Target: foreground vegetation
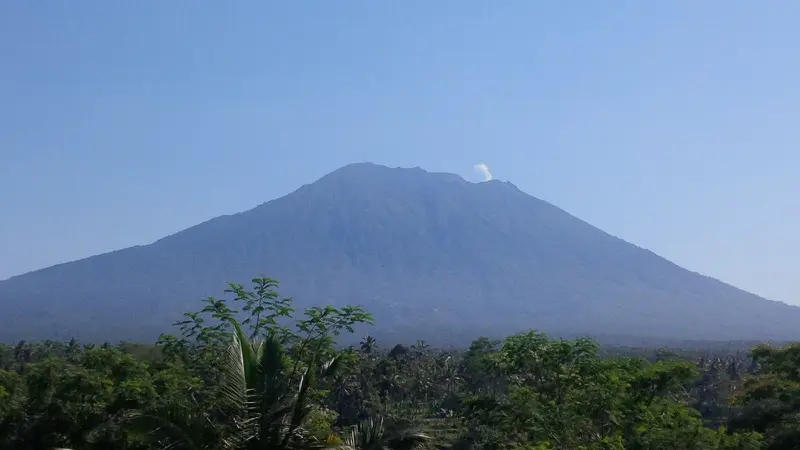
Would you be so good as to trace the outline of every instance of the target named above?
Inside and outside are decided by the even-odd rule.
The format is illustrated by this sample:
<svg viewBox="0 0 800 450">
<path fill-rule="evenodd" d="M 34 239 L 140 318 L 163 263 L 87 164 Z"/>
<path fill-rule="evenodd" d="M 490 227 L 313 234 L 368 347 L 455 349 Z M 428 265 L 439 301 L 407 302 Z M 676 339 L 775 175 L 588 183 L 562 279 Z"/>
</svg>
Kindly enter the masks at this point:
<svg viewBox="0 0 800 450">
<path fill-rule="evenodd" d="M 601 350 L 591 339 L 557 340 L 531 330 L 498 342 L 479 337 L 466 351 L 435 350 L 423 342 L 383 349 L 368 335 L 358 347 L 336 348 L 335 338 L 373 319 L 359 307 L 317 307 L 296 318 L 292 302 L 277 295 L 275 280 L 257 278 L 250 289 L 233 283 L 229 287 L 230 301 L 208 298 L 199 312 L 186 314 L 178 336 L 163 335 L 154 347 L 128 344 L 94 346 L 49 341 L 0 347 L 0 448 L 5 449 L 290 449 L 341 448 L 350 450 L 409 449 L 413 447 L 468 449 L 666 449 L 800 449 L 800 346 L 757 347 L 750 353 L 723 355 L 654 351 L 641 356 Z"/>
</svg>

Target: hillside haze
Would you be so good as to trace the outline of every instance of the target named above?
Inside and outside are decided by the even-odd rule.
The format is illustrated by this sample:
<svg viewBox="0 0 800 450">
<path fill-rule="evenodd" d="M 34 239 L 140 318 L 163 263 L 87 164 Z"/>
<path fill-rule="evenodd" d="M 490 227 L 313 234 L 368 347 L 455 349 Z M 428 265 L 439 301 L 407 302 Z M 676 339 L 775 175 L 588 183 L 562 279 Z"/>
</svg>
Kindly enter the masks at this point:
<svg viewBox="0 0 800 450">
<path fill-rule="evenodd" d="M 265 275 L 281 281 L 281 294 L 294 297 L 297 306 L 360 304 L 375 315 L 377 326 L 369 332 L 378 336 L 438 340 L 473 338 L 481 334 L 499 336 L 530 328 L 565 334 L 608 334 L 696 340 L 797 339 L 800 308 L 768 300 L 682 268 L 650 252 L 608 234 L 505 182 L 470 183 L 455 175 L 361 163 L 346 166 L 286 196 L 239 214 L 219 217 L 152 243 L 47 268 L 0 282 L 0 341 L 77 337 L 88 340 L 153 340 L 184 312 L 198 309 L 198 300 L 210 295 L 222 296 L 226 281 L 248 282 L 253 276 Z"/>
</svg>

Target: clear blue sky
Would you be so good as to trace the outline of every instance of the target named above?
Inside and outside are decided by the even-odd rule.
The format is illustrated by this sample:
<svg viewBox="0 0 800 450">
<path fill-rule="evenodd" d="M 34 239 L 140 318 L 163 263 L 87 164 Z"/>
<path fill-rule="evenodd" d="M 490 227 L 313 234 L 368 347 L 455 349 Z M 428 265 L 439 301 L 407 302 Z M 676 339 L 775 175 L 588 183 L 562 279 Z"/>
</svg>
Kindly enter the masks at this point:
<svg viewBox="0 0 800 450">
<path fill-rule="evenodd" d="M 458 173 L 475 180 L 472 165 L 484 161 L 495 175 L 599 227 L 687 267 L 776 300 L 800 304 L 800 152 L 800 57 L 800 1 L 591 1 L 469 0 L 222 2 L 184 0 L 119 2 L 81 0 L 54 2 L 6 1 L 0 8 L 0 278 L 136 244 L 145 244 L 215 216 L 241 211 L 287 193 L 343 165 L 361 161 Z"/>
</svg>

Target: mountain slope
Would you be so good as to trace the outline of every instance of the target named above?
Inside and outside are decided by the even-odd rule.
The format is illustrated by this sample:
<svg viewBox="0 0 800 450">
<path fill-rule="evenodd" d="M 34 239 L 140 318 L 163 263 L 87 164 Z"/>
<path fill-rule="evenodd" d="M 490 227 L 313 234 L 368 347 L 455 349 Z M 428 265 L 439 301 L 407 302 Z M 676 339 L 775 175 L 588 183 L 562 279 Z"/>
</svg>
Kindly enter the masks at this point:
<svg viewBox="0 0 800 450">
<path fill-rule="evenodd" d="M 299 306 L 358 303 L 376 315 L 379 335 L 415 333 L 429 339 L 451 334 L 501 334 L 533 327 L 551 332 L 620 334 L 689 339 L 789 339 L 799 337 L 800 309 L 767 300 L 681 268 L 656 255 L 607 234 L 553 206 L 500 181 L 474 184 L 450 174 L 432 174 L 419 169 L 394 169 L 366 163 L 346 166 L 295 192 L 242 213 L 216 218 L 143 247 L 139 246 L 37 271 L 0 282 L 0 298 L 4 313 L 0 319 L 0 340 L 80 336 L 87 339 L 152 339 L 185 311 L 196 309 L 198 298 L 221 294 L 226 281 L 246 281 L 258 274 L 280 279 L 282 293 L 293 296 Z"/>
</svg>

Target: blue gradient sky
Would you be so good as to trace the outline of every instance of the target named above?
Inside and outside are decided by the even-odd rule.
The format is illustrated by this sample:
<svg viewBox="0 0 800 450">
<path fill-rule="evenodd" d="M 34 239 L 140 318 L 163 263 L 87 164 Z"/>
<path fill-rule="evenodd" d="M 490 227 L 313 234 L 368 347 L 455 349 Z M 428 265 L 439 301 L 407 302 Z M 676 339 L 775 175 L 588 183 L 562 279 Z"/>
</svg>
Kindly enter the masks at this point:
<svg viewBox="0 0 800 450">
<path fill-rule="evenodd" d="M 615 235 L 652 250 L 684 266 L 773 299 L 800 304 L 800 237 L 800 125 L 799 1 L 764 2 L 708 0 L 581 2 L 443 0 L 250 2 L 172 1 L 115 2 L 82 0 L 58 2 L 1 2 L 0 12 L 0 278 L 123 247 L 148 243 L 214 216 L 240 211 L 287 193 L 347 163 L 363 161 L 452 172 L 477 180 L 472 165 L 484 161 L 495 175 Z"/>
</svg>

